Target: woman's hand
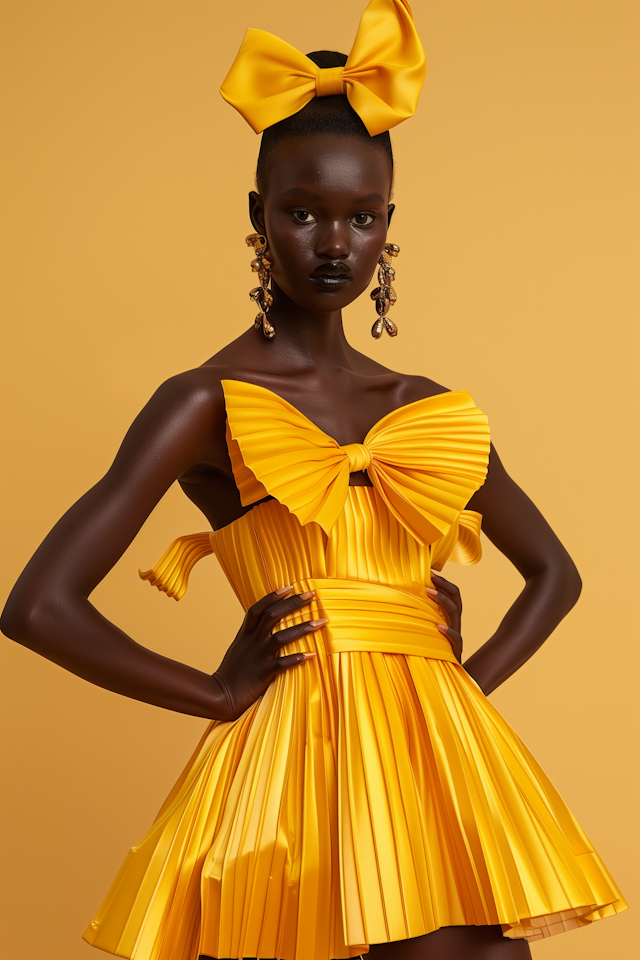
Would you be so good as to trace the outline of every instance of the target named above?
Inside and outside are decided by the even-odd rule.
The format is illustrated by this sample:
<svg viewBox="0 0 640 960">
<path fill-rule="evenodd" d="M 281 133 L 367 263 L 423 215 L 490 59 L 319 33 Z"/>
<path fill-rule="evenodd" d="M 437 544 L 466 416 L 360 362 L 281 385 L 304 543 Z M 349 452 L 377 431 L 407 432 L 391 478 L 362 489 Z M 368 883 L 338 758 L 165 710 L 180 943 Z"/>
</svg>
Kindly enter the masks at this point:
<svg viewBox="0 0 640 960">
<path fill-rule="evenodd" d="M 461 663 L 463 643 L 461 632 L 462 602 L 460 592 L 458 587 L 441 576 L 436 574 L 432 570 L 432 579 L 436 589 L 427 588 L 426 592 L 436 602 L 443 612 L 448 622 L 448 625 L 437 624 L 437 628 L 451 644 L 456 659 Z"/>
<path fill-rule="evenodd" d="M 304 653 L 300 652 L 284 656 L 279 656 L 281 648 L 293 641 L 314 632 L 329 621 L 323 619 L 306 621 L 283 630 L 271 632 L 282 618 L 308 605 L 314 595 L 313 591 L 287 596 L 294 588 L 287 586 L 268 594 L 248 609 L 243 624 L 213 677 L 218 683 L 227 701 L 229 715 L 221 718 L 225 720 L 236 720 L 263 694 L 276 676 L 283 671 L 316 656 L 313 652 Z"/>
</svg>

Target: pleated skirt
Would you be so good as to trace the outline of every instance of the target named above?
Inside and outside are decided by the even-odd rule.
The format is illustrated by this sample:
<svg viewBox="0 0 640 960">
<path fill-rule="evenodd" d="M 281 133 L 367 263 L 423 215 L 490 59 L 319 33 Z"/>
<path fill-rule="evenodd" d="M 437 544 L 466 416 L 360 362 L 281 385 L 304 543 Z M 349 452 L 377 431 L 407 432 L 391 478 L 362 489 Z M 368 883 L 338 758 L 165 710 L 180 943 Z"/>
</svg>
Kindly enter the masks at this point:
<svg viewBox="0 0 640 960">
<path fill-rule="evenodd" d="M 537 940 L 611 915 L 627 907 L 615 884 L 553 785 L 521 741 L 460 664 L 396 654 L 351 652 L 318 657 L 279 676 L 260 699 L 235 722 L 212 722 L 147 835 L 130 852 L 105 901 L 83 938 L 96 947 L 133 960 L 196 960 L 199 954 L 222 958 L 260 957 L 287 960 L 329 960 L 367 953 L 368 945 L 420 936 L 444 926 L 501 924 L 505 936 Z"/>
</svg>

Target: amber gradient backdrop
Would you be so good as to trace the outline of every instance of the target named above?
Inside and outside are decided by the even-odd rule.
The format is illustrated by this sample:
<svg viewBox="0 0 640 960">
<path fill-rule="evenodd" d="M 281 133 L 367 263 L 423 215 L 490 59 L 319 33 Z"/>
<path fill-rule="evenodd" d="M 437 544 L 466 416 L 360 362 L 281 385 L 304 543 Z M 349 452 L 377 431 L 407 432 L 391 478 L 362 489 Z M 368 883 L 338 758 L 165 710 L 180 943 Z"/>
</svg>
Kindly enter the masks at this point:
<svg viewBox="0 0 640 960">
<path fill-rule="evenodd" d="M 530 494 L 574 555 L 584 579 L 583 599 L 538 655 L 492 697 L 540 759 L 633 904 L 638 855 L 635 780 L 638 687 L 637 552 L 637 503 L 633 467 L 637 427 L 637 282 L 633 270 L 638 253 L 638 4 L 614 0 L 415 0 L 414 12 L 428 55 L 428 76 L 417 116 L 393 133 L 397 162 L 396 213 L 390 238 L 403 248 L 398 265 L 398 340 L 371 341 L 372 305 L 365 298 L 347 311 L 346 330 L 354 345 L 395 368 L 468 389 L 491 420 L 494 440 L 512 474 Z M 248 25 L 268 29 L 306 51 L 320 48 L 349 49 L 365 0 L 348 0 L 336 6 L 281 0 L 225 3 L 208 0 L 14 0 L 3 4 L 4 243 L 3 558 L 6 592 L 44 535 L 66 508 L 105 472 L 130 421 L 163 379 L 203 362 L 250 323 L 246 193 L 251 187 L 258 139 L 216 92 Z M 97 689 L 9 641 L 2 643 L 4 732 L 2 955 L 9 960 L 81 960 L 91 953 L 80 937 L 129 847 L 143 835 L 202 732 L 206 721 L 162 711 Z M 213 558 L 200 563 L 183 602 L 170 601 L 137 578 L 175 536 L 207 528 L 177 487 L 171 490 L 94 597 L 99 608 L 144 645 L 213 672 L 240 621 L 240 611 Z M 466 644 L 471 651 L 489 635 L 521 585 L 517 572 L 488 544 L 480 568 L 447 568 L 464 592 Z M 637 914 L 629 913 L 534 946 L 537 960 L 637 958 Z"/>
</svg>

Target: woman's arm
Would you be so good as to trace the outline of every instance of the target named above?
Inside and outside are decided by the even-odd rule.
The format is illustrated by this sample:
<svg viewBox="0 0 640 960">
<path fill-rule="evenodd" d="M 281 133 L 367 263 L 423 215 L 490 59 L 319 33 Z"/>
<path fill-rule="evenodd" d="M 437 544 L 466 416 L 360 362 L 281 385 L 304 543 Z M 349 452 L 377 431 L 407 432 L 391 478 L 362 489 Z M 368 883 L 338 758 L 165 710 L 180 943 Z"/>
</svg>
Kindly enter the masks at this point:
<svg viewBox="0 0 640 960">
<path fill-rule="evenodd" d="M 119 559 L 159 500 L 175 480 L 199 462 L 216 464 L 221 455 L 212 447 L 224 421 L 223 395 L 200 369 L 176 376 L 162 385 L 132 424 L 108 473 L 67 511 L 39 547 L 18 580 L 5 606 L 0 625 L 6 635 L 90 682 L 126 696 L 186 714 L 216 719 L 235 719 L 235 703 L 230 703 L 229 690 L 245 708 L 262 693 L 278 669 L 302 662 L 302 653 L 276 659 L 281 644 L 310 629 L 284 630 L 279 644 L 269 639 L 274 623 L 291 610 L 304 606 L 308 599 L 274 596 L 246 620 L 234 645 L 244 650 L 244 669 L 251 663 L 250 696 L 235 687 L 248 685 L 236 664 L 231 673 L 220 668 L 223 684 L 212 676 L 143 647 L 100 614 L 89 601 L 89 595 Z"/>
<path fill-rule="evenodd" d="M 482 527 L 488 538 L 513 564 L 525 579 L 524 589 L 510 608 L 493 636 L 464 663 L 465 668 L 486 694 L 490 693 L 527 661 L 549 636 L 577 601 L 581 591 L 581 579 L 571 558 L 538 509 L 506 472 L 496 452 L 492 446 L 487 480 L 467 506 L 483 515 Z"/>
</svg>

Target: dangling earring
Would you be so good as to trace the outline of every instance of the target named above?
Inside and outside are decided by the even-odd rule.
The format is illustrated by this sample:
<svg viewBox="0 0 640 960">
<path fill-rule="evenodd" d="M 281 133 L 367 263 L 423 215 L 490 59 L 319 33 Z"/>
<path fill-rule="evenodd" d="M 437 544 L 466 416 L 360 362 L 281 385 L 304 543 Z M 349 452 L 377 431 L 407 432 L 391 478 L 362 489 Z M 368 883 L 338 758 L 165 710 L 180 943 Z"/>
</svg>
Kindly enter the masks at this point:
<svg viewBox="0 0 640 960">
<path fill-rule="evenodd" d="M 271 263 L 268 257 L 267 241 L 265 237 L 259 234 L 252 234 L 246 237 L 246 244 L 254 248 L 257 257 L 251 263 L 252 272 L 257 273 L 261 285 L 254 288 L 249 293 L 250 299 L 258 304 L 260 311 L 253 322 L 256 329 L 261 329 L 265 337 L 271 340 L 275 335 L 275 329 L 268 319 L 267 315 L 274 298 L 269 289 L 271 270 Z"/>
<path fill-rule="evenodd" d="M 391 337 L 396 336 L 398 331 L 396 324 L 387 317 L 388 310 L 396 303 L 397 296 L 392 285 L 395 275 L 395 271 L 391 264 L 391 257 L 397 257 L 400 251 L 398 245 L 386 243 L 384 250 L 379 259 L 378 281 L 379 285 L 371 293 L 371 299 L 376 301 L 376 307 L 378 318 L 373 325 L 371 332 L 373 338 L 380 339 L 384 328 Z"/>
</svg>

